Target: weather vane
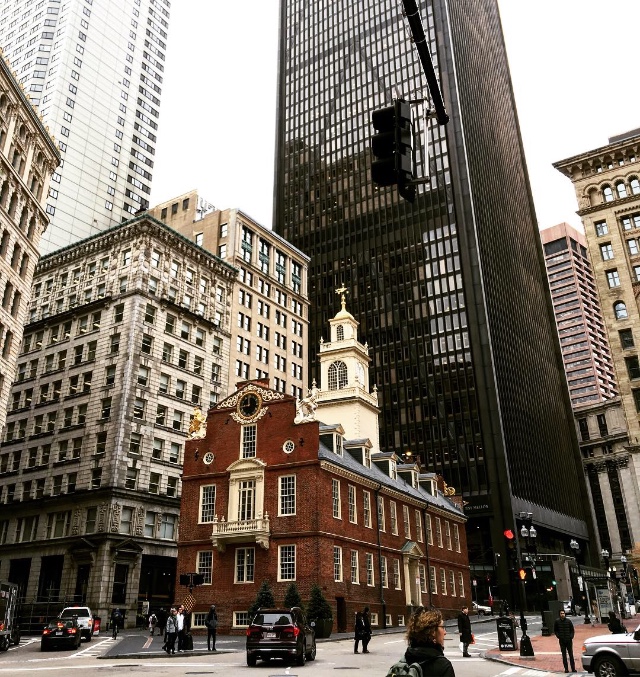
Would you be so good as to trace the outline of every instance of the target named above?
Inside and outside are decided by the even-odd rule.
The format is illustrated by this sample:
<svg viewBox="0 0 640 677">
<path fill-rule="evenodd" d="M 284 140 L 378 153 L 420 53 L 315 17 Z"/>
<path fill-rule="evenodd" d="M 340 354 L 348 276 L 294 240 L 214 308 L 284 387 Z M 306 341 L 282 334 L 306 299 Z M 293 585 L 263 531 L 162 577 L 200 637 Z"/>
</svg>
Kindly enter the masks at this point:
<svg viewBox="0 0 640 677">
<path fill-rule="evenodd" d="M 348 289 L 342 283 L 342 286 L 336 289 L 335 292 L 336 294 L 340 294 L 341 298 L 342 310 L 345 310 L 346 302 L 346 294 L 348 294 Z"/>
</svg>

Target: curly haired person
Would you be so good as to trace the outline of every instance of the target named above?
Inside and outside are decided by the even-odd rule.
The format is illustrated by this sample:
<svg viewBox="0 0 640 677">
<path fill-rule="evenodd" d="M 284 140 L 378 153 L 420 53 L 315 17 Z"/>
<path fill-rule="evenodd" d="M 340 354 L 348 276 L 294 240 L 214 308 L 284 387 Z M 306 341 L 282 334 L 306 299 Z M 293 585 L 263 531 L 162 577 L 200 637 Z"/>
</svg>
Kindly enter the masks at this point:
<svg viewBox="0 0 640 677">
<path fill-rule="evenodd" d="M 444 640 L 447 633 L 441 612 L 437 610 L 426 610 L 420 606 L 411 616 L 408 622 L 406 637 L 409 645 L 405 654 L 405 659 L 408 664 L 419 663 L 425 675 L 432 677 L 456 677 L 452 664 L 444 655 Z"/>
</svg>

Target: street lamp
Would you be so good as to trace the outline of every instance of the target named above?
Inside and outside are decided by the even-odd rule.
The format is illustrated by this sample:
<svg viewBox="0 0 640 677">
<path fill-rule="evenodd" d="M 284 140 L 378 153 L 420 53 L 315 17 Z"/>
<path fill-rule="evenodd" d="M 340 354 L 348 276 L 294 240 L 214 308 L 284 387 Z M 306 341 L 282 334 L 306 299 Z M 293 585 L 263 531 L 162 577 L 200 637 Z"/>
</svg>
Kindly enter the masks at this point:
<svg viewBox="0 0 640 677">
<path fill-rule="evenodd" d="M 588 584 L 582 574 L 580 563 L 577 556 L 580 554 L 580 547 L 578 541 L 575 539 L 571 539 L 570 546 L 575 554 L 574 557 L 578 570 L 579 580 L 579 586 L 581 590 L 584 583 L 586 594 L 586 599 L 587 603 L 585 607 L 584 624 L 591 624 L 591 620 L 589 616 L 590 599 L 589 598 Z"/>
<path fill-rule="evenodd" d="M 524 557 L 521 556 L 519 574 L 520 578 L 520 585 L 519 587 L 521 600 L 520 605 L 520 625 L 522 633 L 520 644 L 520 656 L 534 656 L 534 653 L 531 641 L 527 634 L 527 622 L 525 617 L 526 593 L 525 585 L 526 573 L 524 566 Z M 537 536 L 537 532 L 532 524 L 532 513 L 526 512 L 521 512 L 516 516 L 523 520 L 523 524 L 520 530 L 520 534 L 526 542 L 527 559 L 531 560 L 532 575 L 535 579 L 535 568 L 534 570 L 535 559 L 532 553 L 535 553 L 535 539 Z"/>
</svg>

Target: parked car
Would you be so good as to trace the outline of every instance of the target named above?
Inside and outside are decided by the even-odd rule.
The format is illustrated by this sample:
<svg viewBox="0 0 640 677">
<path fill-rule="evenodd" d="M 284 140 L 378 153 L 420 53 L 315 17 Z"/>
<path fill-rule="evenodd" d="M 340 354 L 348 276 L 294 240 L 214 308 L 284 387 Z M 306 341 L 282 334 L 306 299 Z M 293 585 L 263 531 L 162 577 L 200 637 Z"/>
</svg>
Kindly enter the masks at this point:
<svg viewBox="0 0 640 677">
<path fill-rule="evenodd" d="M 580 608 L 579 606 L 574 604 L 574 611 L 572 612 L 571 606 L 571 602 L 567 600 L 562 602 L 564 611 L 566 615 L 580 615 Z"/>
<path fill-rule="evenodd" d="M 308 660 L 313 661 L 316 656 L 316 648 L 315 631 L 308 623 L 301 609 L 296 606 L 289 609 L 258 609 L 251 623 L 246 632 L 246 658 L 248 666 L 255 666 L 258 659 L 267 660 L 273 658 L 294 659 L 297 664 L 301 666 Z"/>
<path fill-rule="evenodd" d="M 94 618 L 90 608 L 85 606 L 73 606 L 64 608 L 58 616 L 58 619 L 65 620 L 70 619 L 75 616 L 77 617 L 78 626 L 81 632 L 81 635 L 90 641 L 93 635 L 94 627 Z"/>
<path fill-rule="evenodd" d="M 76 649 L 80 647 L 82 640 L 81 631 L 76 616 L 69 619 L 57 619 L 51 622 L 44 628 L 41 639 L 41 651 L 46 651 L 52 648 L 63 647 Z"/>
<path fill-rule="evenodd" d="M 633 633 L 609 634 L 591 637 L 585 640 L 582 650 L 582 659 L 583 669 L 590 673 L 594 673 L 598 677 L 616 677 L 629 674 L 640 674 L 640 625 Z"/>
<path fill-rule="evenodd" d="M 473 611 L 478 615 L 491 615 L 492 611 L 491 607 L 478 604 L 477 602 L 473 602 Z"/>
</svg>

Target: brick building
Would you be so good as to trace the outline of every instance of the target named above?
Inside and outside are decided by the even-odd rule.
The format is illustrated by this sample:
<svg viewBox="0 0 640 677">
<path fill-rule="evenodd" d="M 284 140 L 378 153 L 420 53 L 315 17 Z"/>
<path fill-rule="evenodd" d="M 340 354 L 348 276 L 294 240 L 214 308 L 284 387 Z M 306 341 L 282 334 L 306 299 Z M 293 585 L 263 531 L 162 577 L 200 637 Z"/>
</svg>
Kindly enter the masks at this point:
<svg viewBox="0 0 640 677">
<path fill-rule="evenodd" d="M 439 606 L 450 616 L 471 599 L 464 513 L 443 491 L 434 475 L 421 473 L 419 465 L 392 452 L 378 452 L 378 440 L 348 436 L 356 421 L 366 421 L 378 397 L 368 391 L 368 361 L 361 358 L 369 349 L 357 342 L 357 324 L 344 306 L 331 322 L 331 343 L 323 342 L 322 361 L 333 361 L 321 371 L 329 375 L 325 391 L 314 387 L 303 401 L 268 388 L 268 380 L 240 381 L 236 391 L 209 411 L 204 435 L 188 441 L 185 449 L 177 573 L 199 572 L 204 575 L 205 585 L 194 589 L 194 627 L 202 626 L 210 604 L 217 604 L 222 632 L 239 630 L 248 624 L 247 612 L 263 580 L 269 580 L 279 605 L 293 581 L 306 603 L 313 583 L 319 583 L 334 612 L 334 631 L 352 631 L 355 611 L 369 605 L 374 626 L 402 626 L 412 606 L 420 604 Z M 339 413 L 349 418 L 343 422 L 334 418 Z"/>
</svg>

